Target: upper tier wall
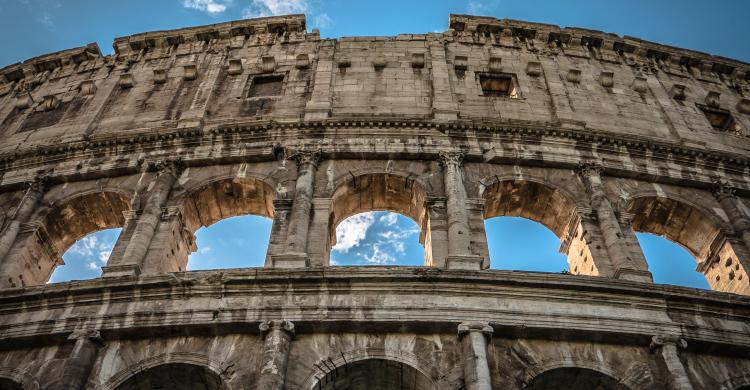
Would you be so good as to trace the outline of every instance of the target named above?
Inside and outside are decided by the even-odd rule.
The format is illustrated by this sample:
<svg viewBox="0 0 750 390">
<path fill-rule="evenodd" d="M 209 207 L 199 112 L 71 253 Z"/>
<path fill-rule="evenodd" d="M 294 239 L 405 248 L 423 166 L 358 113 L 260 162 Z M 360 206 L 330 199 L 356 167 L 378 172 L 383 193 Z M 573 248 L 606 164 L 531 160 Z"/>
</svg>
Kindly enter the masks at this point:
<svg viewBox="0 0 750 390">
<path fill-rule="evenodd" d="M 45 55 L 0 70 L 0 158 L 7 162 L 23 152 L 46 147 L 183 129 L 201 130 L 225 124 L 265 119 L 285 122 L 353 118 L 389 118 L 428 121 L 500 121 L 632 137 L 742 156 L 750 149 L 750 100 L 742 97 L 750 93 L 750 64 L 595 31 L 483 17 L 452 15 L 447 32 L 391 37 L 360 37 L 322 40 L 317 32 L 307 33 L 303 14 L 231 22 L 199 27 L 140 34 L 114 40 L 115 55 L 103 57 L 95 45 Z"/>
</svg>

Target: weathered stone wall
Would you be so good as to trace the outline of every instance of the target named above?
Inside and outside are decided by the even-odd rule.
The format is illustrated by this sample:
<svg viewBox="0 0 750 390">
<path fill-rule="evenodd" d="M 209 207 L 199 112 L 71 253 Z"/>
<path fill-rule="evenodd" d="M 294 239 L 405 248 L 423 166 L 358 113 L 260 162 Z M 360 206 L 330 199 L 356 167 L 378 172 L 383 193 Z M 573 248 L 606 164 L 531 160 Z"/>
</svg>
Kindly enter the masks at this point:
<svg viewBox="0 0 750 390">
<path fill-rule="evenodd" d="M 749 335 L 750 293 L 750 99 L 750 64 L 600 32 L 489 18 L 452 15 L 446 33 L 329 39 L 307 32 L 303 15 L 248 20 L 117 38 L 114 56 L 102 56 L 95 45 L 45 55 L 0 70 L 0 379 L 30 388 L 136 389 L 135 384 L 198 383 L 205 389 L 280 389 L 406 387 L 418 389 L 570 388 L 685 389 L 737 389 L 750 384 Z M 420 226 L 425 268 L 329 268 L 336 225 L 354 213 L 387 209 L 407 215 Z M 484 221 L 495 216 L 521 216 L 544 224 L 560 238 L 572 276 L 491 271 Z M 188 255 L 196 250 L 194 232 L 227 217 L 256 214 L 274 220 L 264 269 L 185 273 Z M 690 250 L 714 292 L 654 285 L 634 232 L 661 234 Z M 123 228 L 101 279 L 44 286 L 68 246 L 90 232 L 111 227 Z M 368 371 L 380 378 L 369 384 Z"/>
</svg>

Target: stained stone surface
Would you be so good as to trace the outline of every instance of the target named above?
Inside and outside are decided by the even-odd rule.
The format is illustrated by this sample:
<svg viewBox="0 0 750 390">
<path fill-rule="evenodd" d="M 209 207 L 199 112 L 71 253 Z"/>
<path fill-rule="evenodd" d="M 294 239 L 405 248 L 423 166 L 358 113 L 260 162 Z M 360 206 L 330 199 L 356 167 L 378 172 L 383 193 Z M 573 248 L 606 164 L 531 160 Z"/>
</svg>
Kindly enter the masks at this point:
<svg viewBox="0 0 750 390">
<path fill-rule="evenodd" d="M 317 31 L 307 32 L 304 15 L 290 15 L 139 34 L 115 39 L 113 56 L 103 56 L 95 44 L 40 56 L 0 69 L 0 389 L 401 389 L 746 389 L 750 382 L 750 64 L 599 31 L 453 14 L 444 33 L 322 39 Z M 416 220 L 425 250 L 424 267 L 331 267 L 329 257 L 337 225 L 352 214 L 388 209 Z M 544 224 L 559 237 L 570 266 L 567 275 L 491 270 L 483 220 L 497 216 L 521 216 Z M 274 219 L 264 268 L 185 272 L 189 254 L 196 250 L 195 231 L 223 219 L 249 213 Z M 654 284 L 635 232 L 661 234 L 690 250 L 712 291 Z M 115 226 L 123 229 L 100 279 L 45 284 L 70 244 L 90 233 Z"/>
</svg>

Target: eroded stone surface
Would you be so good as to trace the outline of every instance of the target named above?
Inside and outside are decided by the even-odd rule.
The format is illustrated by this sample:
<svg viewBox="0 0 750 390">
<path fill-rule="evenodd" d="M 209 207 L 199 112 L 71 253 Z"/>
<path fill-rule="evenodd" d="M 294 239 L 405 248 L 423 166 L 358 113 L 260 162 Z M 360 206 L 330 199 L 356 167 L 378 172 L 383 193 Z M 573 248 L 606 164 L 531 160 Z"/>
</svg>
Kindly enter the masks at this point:
<svg viewBox="0 0 750 390">
<path fill-rule="evenodd" d="M 750 385 L 750 275 L 750 132 L 746 96 L 750 91 L 750 68 L 746 63 L 601 32 L 492 18 L 452 15 L 445 33 L 327 39 L 307 32 L 303 15 L 247 20 L 117 38 L 114 56 L 102 56 L 95 45 L 48 54 L 0 70 L 0 361 L 0 387 L 32 389 L 125 389 L 173 384 L 200 389 L 546 389 L 559 387 L 621 389 L 740 389 Z M 336 226 L 353 213 L 386 209 L 404 214 L 418 223 L 426 255 L 421 268 L 329 268 Z M 491 271 L 483 220 L 497 216 L 519 216 L 543 223 L 559 237 L 572 275 Z M 184 273 L 197 229 L 245 213 L 274 219 L 265 268 Z M 634 232 L 661 234 L 689 249 L 715 292 L 654 285 Z M 111 227 L 124 228 L 100 279 L 45 285 L 65 249 L 90 232 Z"/>
</svg>

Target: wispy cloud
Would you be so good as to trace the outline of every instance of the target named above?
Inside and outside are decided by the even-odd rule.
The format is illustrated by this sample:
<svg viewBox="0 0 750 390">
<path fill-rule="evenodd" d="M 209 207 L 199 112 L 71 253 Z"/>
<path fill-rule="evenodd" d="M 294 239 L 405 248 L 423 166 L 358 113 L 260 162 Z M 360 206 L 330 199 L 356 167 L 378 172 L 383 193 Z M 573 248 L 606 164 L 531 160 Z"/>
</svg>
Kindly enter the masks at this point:
<svg viewBox="0 0 750 390">
<path fill-rule="evenodd" d="M 243 9 L 242 14 L 243 18 L 252 18 L 301 13 L 306 13 L 310 8 L 309 4 L 307 0 L 251 0 L 251 3 Z"/>
<path fill-rule="evenodd" d="M 359 245 L 365 238 L 368 230 L 375 222 L 375 212 L 368 212 L 355 215 L 341 222 L 336 229 L 336 235 L 337 243 L 332 249 L 341 253 L 347 253 L 350 249 Z"/>
<path fill-rule="evenodd" d="M 87 260 L 91 260 L 85 266 L 90 269 L 95 269 L 106 263 L 110 256 L 114 246 L 115 242 L 100 241 L 96 235 L 89 235 L 78 241 L 68 249 L 68 251 L 83 257 Z"/>
<path fill-rule="evenodd" d="M 385 214 L 379 218 L 379 221 L 387 226 L 391 226 L 396 224 L 398 220 L 398 216 L 396 213 L 392 213 L 388 212 L 390 213 Z"/>
<path fill-rule="evenodd" d="M 333 21 L 329 16 L 327 13 L 322 13 L 317 15 L 314 19 L 314 27 L 325 29 L 329 28 L 333 25 Z"/>
<path fill-rule="evenodd" d="M 396 262 L 396 258 L 392 254 L 387 251 L 387 249 L 382 247 L 380 243 L 375 243 L 372 248 L 372 254 L 364 256 L 366 262 L 371 264 L 380 265 L 392 264 Z"/>
<path fill-rule="evenodd" d="M 182 5 L 187 8 L 205 12 L 211 15 L 217 15 L 223 13 L 231 4 L 233 0 L 183 0 Z"/>
<path fill-rule="evenodd" d="M 487 0 L 483 1 L 469 1 L 466 7 L 469 14 L 476 15 L 488 15 L 500 5 L 500 0 Z"/>
</svg>

